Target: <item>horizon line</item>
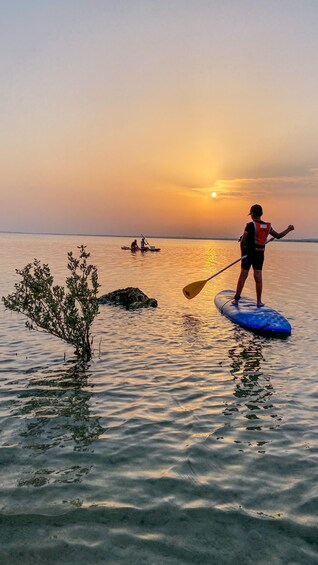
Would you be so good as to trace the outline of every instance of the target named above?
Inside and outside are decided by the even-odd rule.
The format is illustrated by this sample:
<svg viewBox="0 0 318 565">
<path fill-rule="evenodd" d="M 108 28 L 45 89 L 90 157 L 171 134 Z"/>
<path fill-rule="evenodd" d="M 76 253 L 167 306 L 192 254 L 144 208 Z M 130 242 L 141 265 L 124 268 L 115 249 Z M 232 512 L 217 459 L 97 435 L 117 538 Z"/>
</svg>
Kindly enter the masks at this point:
<svg viewBox="0 0 318 565">
<path fill-rule="evenodd" d="M 102 237 L 129 238 L 136 237 L 136 235 L 126 234 L 99 234 L 77 233 L 42 232 L 14 231 L 0 230 L 0 234 L 21 235 L 38 235 L 59 236 L 66 237 L 64 236 L 97 237 Z M 148 239 L 175 239 L 198 240 L 207 240 L 211 241 L 215 240 L 222 241 L 239 241 L 239 239 L 233 236 L 234 237 L 206 237 L 184 236 L 151 235 L 150 235 L 145 238 Z M 305 238 L 289 239 L 282 238 L 283 241 L 288 242 L 318 242 L 318 238 L 303 237 Z M 138 237 L 143 237 L 141 233 Z"/>
</svg>

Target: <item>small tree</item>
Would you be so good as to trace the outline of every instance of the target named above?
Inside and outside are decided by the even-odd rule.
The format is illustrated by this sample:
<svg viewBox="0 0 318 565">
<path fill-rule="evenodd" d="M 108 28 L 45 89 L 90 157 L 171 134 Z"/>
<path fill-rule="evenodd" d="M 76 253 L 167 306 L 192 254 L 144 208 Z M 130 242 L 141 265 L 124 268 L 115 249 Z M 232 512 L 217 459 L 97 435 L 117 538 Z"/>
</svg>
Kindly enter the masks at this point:
<svg viewBox="0 0 318 565">
<path fill-rule="evenodd" d="M 72 252 L 68 252 L 68 268 L 71 274 L 66 279 L 66 288 L 54 284 L 54 279 L 47 264 L 42 264 L 36 259 L 20 270 L 16 269 L 17 274 L 21 276 L 22 280 L 15 284 L 15 292 L 2 299 L 6 308 L 26 315 L 29 319 L 26 323 L 27 328 L 48 333 L 62 339 L 75 348 L 76 355 L 86 361 L 91 358 L 92 350 L 92 340 L 90 336 L 90 328 L 95 317 L 98 313 L 97 291 L 99 287 L 97 270 L 96 266 L 86 263 L 90 253 L 85 251 L 86 247 L 82 245 L 79 249 L 79 258 L 74 257 Z"/>
</svg>

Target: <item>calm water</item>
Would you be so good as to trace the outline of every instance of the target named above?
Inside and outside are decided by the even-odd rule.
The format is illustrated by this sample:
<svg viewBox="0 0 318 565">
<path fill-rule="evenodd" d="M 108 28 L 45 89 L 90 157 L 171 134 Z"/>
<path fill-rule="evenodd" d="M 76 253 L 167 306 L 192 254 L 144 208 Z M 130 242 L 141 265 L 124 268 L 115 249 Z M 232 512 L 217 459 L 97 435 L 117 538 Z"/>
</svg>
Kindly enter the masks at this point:
<svg viewBox="0 0 318 565">
<path fill-rule="evenodd" d="M 263 338 L 236 327 L 215 309 L 212 297 L 222 289 L 235 287 L 239 269 L 237 265 L 211 281 L 193 301 L 187 301 L 180 290 L 184 285 L 207 277 L 239 257 L 238 243 L 227 241 L 155 240 L 162 252 L 142 255 L 119 250 L 129 240 L 114 238 L 0 235 L 1 296 L 12 291 L 16 279 L 15 270 L 36 257 L 49 264 L 57 282 L 66 280 L 66 252 L 86 243 L 98 268 L 102 293 L 134 285 L 159 301 L 158 309 L 129 312 L 103 305 L 93 329 L 95 354 L 87 370 L 77 370 L 69 347 L 51 337 L 25 329 L 23 316 L 1 310 L 0 481 L 0 564 L 113 564 L 118 563 L 167 564 L 318 564 L 318 411 L 317 372 L 318 296 L 315 289 L 318 273 L 318 244 L 311 243 L 271 242 L 266 251 L 264 301 L 284 314 L 293 326 L 292 336 L 284 340 Z M 246 294 L 255 294 L 252 277 L 246 286 Z"/>
</svg>

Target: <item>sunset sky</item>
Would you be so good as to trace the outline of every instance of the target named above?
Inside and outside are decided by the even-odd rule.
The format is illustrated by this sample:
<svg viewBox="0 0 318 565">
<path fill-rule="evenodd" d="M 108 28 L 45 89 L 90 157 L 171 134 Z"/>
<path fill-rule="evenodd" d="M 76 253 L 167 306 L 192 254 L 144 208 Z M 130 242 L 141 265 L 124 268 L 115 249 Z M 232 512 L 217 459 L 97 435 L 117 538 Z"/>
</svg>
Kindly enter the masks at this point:
<svg viewBox="0 0 318 565">
<path fill-rule="evenodd" d="M 0 119 L 0 231 L 11 231 L 129 235 L 207 237 L 238 237 L 243 230 L 251 204 L 260 203 L 264 209 L 264 216 L 278 232 L 294 222 L 296 229 L 291 238 L 318 237 L 318 0 L 0 0 L 0 50 L 1 54 Z"/>
</svg>

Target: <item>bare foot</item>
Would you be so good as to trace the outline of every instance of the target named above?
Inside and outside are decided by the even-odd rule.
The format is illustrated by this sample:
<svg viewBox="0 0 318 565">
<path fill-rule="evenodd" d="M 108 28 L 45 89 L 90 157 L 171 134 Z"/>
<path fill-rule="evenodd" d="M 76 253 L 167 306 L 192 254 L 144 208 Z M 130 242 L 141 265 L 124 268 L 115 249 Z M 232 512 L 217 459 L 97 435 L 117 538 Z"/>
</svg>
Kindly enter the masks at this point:
<svg viewBox="0 0 318 565">
<path fill-rule="evenodd" d="M 265 306 L 265 304 L 261 302 L 259 303 L 257 303 L 257 307 L 259 308 Z"/>
</svg>

